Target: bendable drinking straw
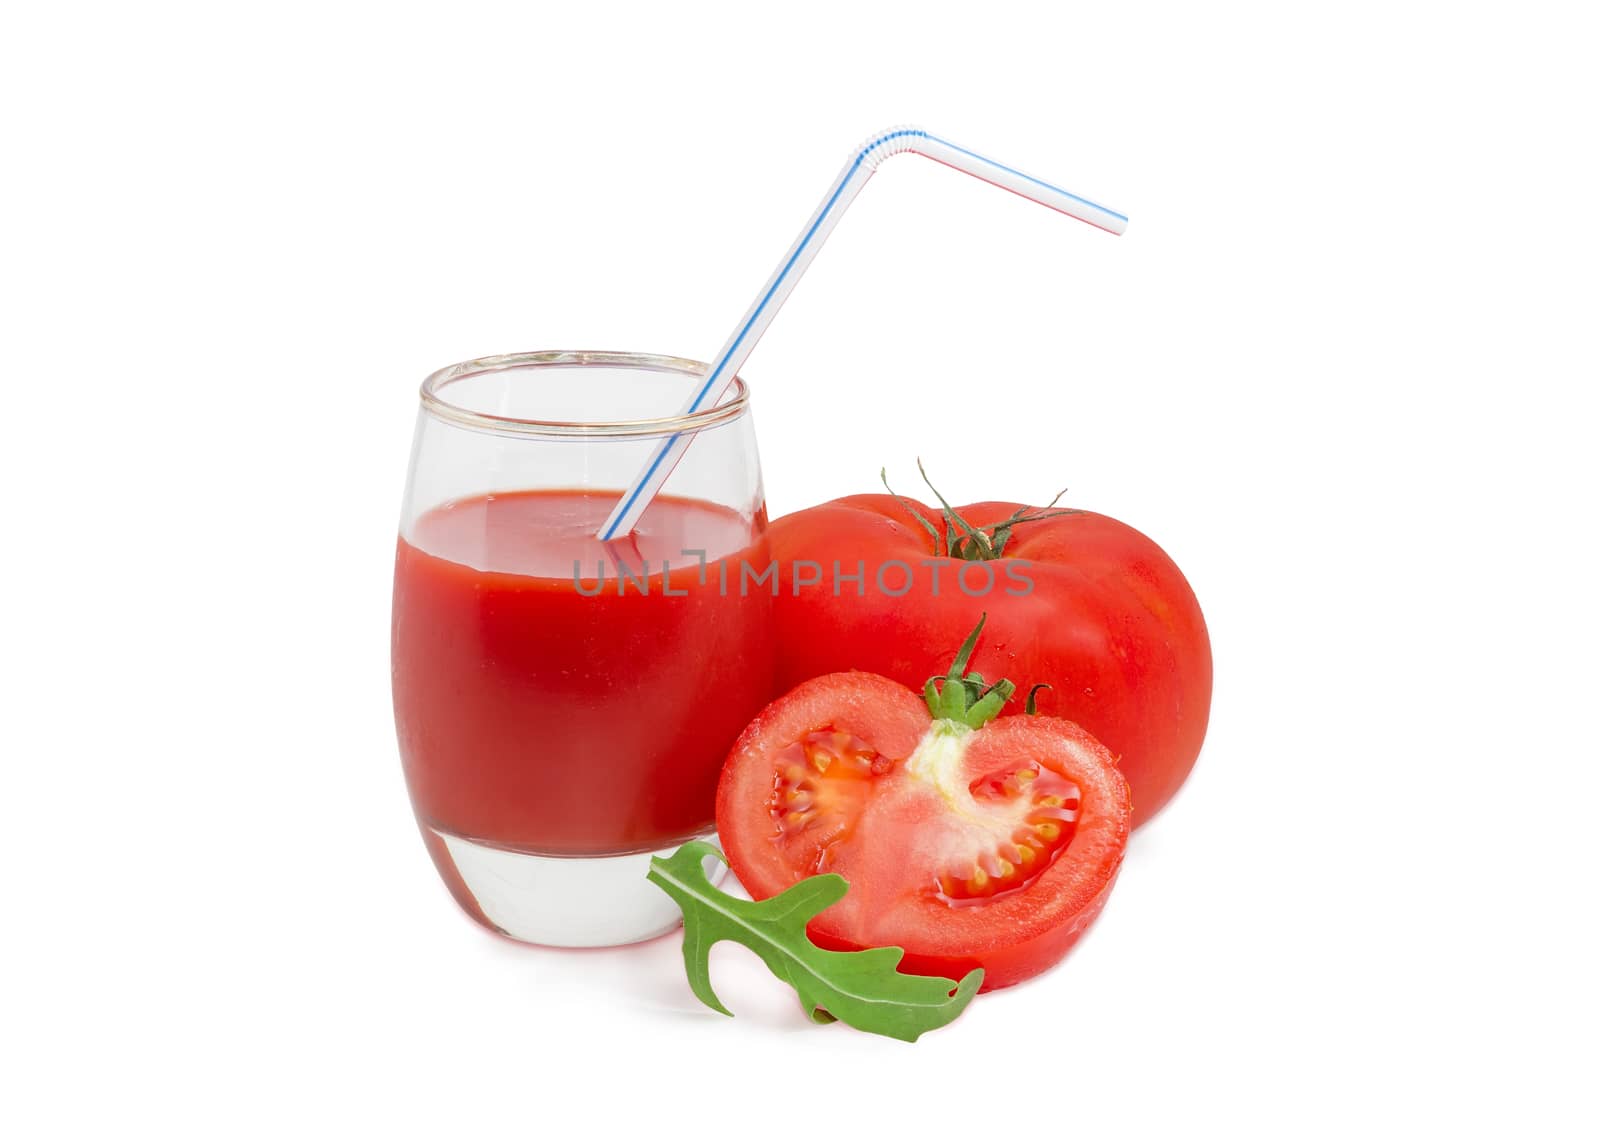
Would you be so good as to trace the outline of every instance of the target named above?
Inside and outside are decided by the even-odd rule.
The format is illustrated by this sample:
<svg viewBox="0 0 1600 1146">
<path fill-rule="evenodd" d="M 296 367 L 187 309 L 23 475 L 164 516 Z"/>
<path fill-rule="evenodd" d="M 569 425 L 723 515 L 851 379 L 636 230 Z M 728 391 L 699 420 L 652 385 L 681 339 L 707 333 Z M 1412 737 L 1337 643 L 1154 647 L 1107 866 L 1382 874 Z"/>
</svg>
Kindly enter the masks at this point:
<svg viewBox="0 0 1600 1146">
<path fill-rule="evenodd" d="M 702 382 L 680 413 L 691 414 L 719 401 L 760 338 L 853 199 L 883 160 L 904 152 L 920 154 L 1110 232 L 1123 234 L 1127 223 L 1126 216 L 915 127 L 900 127 L 881 131 L 851 156 L 817 209 L 720 352 Z M 691 433 L 674 435 L 659 445 L 597 534 L 604 541 L 631 532 L 649 502 L 659 490 L 693 439 Z"/>
</svg>

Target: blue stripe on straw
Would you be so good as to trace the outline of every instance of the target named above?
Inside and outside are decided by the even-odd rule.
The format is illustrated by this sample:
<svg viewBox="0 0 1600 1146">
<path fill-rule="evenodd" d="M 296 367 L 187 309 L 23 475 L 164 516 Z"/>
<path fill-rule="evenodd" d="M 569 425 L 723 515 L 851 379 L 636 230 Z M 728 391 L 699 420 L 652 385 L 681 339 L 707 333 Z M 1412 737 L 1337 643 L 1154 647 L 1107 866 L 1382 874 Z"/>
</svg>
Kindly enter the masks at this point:
<svg viewBox="0 0 1600 1146">
<path fill-rule="evenodd" d="M 839 197 L 867 156 L 876 148 L 893 139 L 905 136 L 929 137 L 924 130 L 908 129 L 887 133 L 866 145 L 840 179 L 809 229 L 796 245 L 794 250 L 723 356 L 708 374 L 687 412 L 696 412 L 712 386 L 769 302 L 836 203 Z M 675 434 L 660 447 L 648 468 L 614 517 L 616 523 L 621 523 L 681 435 Z M 609 540 L 615 532 L 615 524 L 605 534 L 603 539 Z"/>
<path fill-rule="evenodd" d="M 911 136 L 926 138 L 979 161 L 1127 223 L 1129 217 L 1026 173 L 1022 172 L 920 129 L 902 129 L 886 133 L 864 146 L 837 184 L 824 205 L 741 329 L 724 354 L 708 373 L 687 412 L 696 412 L 728 363 L 810 242 L 863 162 L 875 149 L 896 138 Z M 650 465 L 615 515 L 617 524 L 624 519 L 682 434 L 674 434 L 660 447 Z M 602 538 L 610 540 L 616 529 L 615 523 Z"/>
<path fill-rule="evenodd" d="M 1129 221 L 1127 216 L 1063 189 L 1038 178 L 1005 165 L 944 139 L 923 133 L 917 134 L 924 134 L 931 141 L 939 143 L 956 151 L 1035 184 L 1111 216 L 1125 223 Z"/>
<path fill-rule="evenodd" d="M 708 374 L 690 409 L 695 410 L 704 399 L 712 384 L 743 340 L 777 289 L 783 282 L 801 254 L 807 247 L 823 221 L 827 218 L 842 192 L 871 151 L 893 139 L 909 135 L 927 137 L 927 133 L 920 130 L 908 129 L 888 133 L 866 145 L 840 180 L 802 239 L 797 243 L 794 251 L 774 280 L 722 358 Z"/>
<path fill-rule="evenodd" d="M 609 540 L 614 536 L 616 529 L 636 501 L 679 435 L 674 434 L 664 445 L 653 460 L 651 464 L 621 507 L 620 512 L 616 513 L 614 522 L 604 533 L 602 540 Z"/>
</svg>

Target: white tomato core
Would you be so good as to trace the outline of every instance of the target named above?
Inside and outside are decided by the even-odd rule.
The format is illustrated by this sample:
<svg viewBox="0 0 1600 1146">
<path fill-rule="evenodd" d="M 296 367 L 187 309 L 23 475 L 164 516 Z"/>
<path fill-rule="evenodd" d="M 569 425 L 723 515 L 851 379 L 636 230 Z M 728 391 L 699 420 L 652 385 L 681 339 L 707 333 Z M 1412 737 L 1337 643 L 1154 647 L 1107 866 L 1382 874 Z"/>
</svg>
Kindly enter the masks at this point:
<svg viewBox="0 0 1600 1146">
<path fill-rule="evenodd" d="M 1039 876 L 1070 843 L 1081 799 L 1078 785 L 1036 761 L 1021 759 L 997 768 L 975 764 L 968 752 L 979 733 L 956 720 L 934 720 L 911 754 L 897 765 L 848 732 L 827 728 L 810 734 L 780 754 L 771 808 L 777 837 L 809 856 L 813 871 L 832 871 L 841 847 L 848 849 L 863 816 L 911 817 L 923 828 L 915 862 L 925 868 L 927 893 L 953 907 L 971 906 L 1024 888 Z"/>
</svg>

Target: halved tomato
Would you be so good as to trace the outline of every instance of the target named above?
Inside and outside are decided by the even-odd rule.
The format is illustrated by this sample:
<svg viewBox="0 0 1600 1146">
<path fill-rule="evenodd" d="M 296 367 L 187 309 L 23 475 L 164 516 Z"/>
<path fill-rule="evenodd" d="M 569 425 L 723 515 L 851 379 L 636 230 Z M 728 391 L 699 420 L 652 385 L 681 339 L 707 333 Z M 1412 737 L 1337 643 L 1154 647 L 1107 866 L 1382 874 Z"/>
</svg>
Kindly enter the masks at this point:
<svg viewBox="0 0 1600 1146">
<path fill-rule="evenodd" d="M 905 948 L 902 971 L 959 977 L 977 966 L 985 969 L 984 991 L 1020 982 L 1057 963 L 1101 911 L 1119 869 L 1132 819 L 1129 789 L 1108 750 L 1075 723 L 1029 714 L 991 720 L 1014 691 L 1007 680 L 990 685 L 964 671 L 979 632 L 975 629 L 947 677 L 930 679 L 923 696 L 876 673 L 844 672 L 813 678 L 770 705 L 746 728 L 725 765 L 718 790 L 717 827 L 731 868 L 754 898 L 766 899 L 811 874 L 836 871 L 851 884 L 846 898 L 816 917 L 809 929 L 813 942 L 842 950 L 891 945 Z"/>
</svg>

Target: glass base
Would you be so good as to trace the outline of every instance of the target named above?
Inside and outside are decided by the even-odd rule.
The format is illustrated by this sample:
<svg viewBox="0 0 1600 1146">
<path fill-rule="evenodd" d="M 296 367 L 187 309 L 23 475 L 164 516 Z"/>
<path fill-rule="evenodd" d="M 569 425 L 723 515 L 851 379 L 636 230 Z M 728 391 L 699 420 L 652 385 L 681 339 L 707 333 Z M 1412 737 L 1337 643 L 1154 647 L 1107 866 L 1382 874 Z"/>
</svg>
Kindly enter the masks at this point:
<svg viewBox="0 0 1600 1146">
<path fill-rule="evenodd" d="M 675 902 L 646 878 L 652 857 L 670 855 L 678 845 L 657 851 L 598 857 L 545 856 L 497 848 L 425 827 L 424 831 L 446 852 L 461 886 L 452 888 L 471 915 L 493 930 L 519 941 L 558 947 L 600 947 L 627 944 L 657 937 L 674 929 L 683 918 Z M 707 871 L 714 884 L 720 884 L 727 874 L 726 865 L 714 862 Z M 716 845 L 715 833 L 699 838 Z"/>
</svg>

